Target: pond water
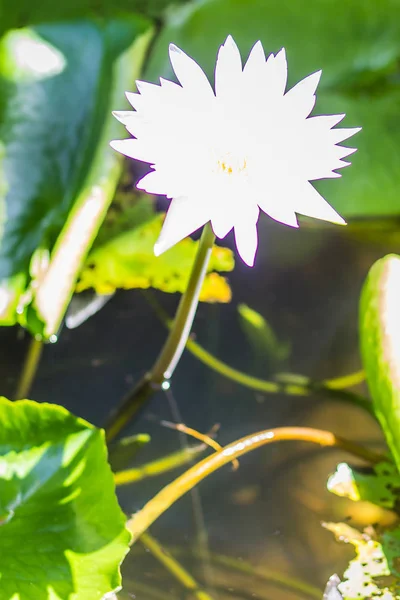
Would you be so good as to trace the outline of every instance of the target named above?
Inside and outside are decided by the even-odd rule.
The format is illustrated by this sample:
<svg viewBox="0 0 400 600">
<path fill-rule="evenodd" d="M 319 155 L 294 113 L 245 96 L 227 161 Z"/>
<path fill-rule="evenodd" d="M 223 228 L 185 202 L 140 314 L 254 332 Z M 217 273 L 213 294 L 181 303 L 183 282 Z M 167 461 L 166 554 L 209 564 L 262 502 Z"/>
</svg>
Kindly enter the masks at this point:
<svg viewBox="0 0 400 600">
<path fill-rule="evenodd" d="M 227 466 L 202 482 L 196 491 L 180 500 L 152 526 L 151 532 L 164 547 L 175 549 L 183 564 L 209 591 L 212 598 L 252 598 L 283 600 L 312 597 L 311 593 L 291 591 L 240 569 L 244 565 L 263 569 L 270 574 L 292 576 L 320 590 L 320 598 L 327 579 L 334 572 L 342 573 L 353 550 L 334 541 L 332 534 L 321 527 L 321 521 L 349 520 L 358 528 L 380 519 L 378 509 L 337 498 L 326 491 L 326 479 L 346 454 L 303 443 L 286 442 L 271 445 L 242 456 L 237 472 Z M 280 340 L 290 343 L 291 353 L 281 370 L 307 375 L 317 380 L 346 374 L 360 369 L 357 326 L 359 295 L 363 280 L 373 261 L 395 248 L 396 242 L 385 232 L 356 233 L 352 228 L 288 229 L 263 218 L 261 223 L 260 246 L 255 268 L 250 269 L 238 262 L 235 271 L 229 275 L 234 297 L 230 305 L 200 305 L 193 329 L 198 342 L 228 364 L 260 377 L 271 378 L 273 367 L 266 357 L 257 355 L 240 327 L 237 306 L 242 301 L 265 316 Z M 217 422 L 221 425 L 217 440 L 223 445 L 259 429 L 288 425 L 307 425 L 329 430 L 378 449 L 383 447 L 380 431 L 369 415 L 356 407 L 326 398 L 321 393 L 310 396 L 264 395 L 245 388 L 210 370 L 186 352 L 174 375 L 169 393 L 157 393 L 125 433 L 150 433 L 151 439 L 130 465 L 142 464 L 179 449 L 183 439 L 176 431 L 163 427 L 160 420 L 178 421 L 205 433 Z M 119 292 L 101 311 L 76 330 L 62 330 L 58 343 L 46 346 L 30 396 L 37 401 L 56 402 L 99 426 L 113 407 L 151 365 L 167 333 L 140 291 Z M 124 565 L 125 589 L 120 598 L 158 599 L 191 598 L 140 544 L 136 545 Z M 2 393 L 12 396 L 29 340 L 18 328 L 0 329 Z M 121 489 L 120 499 L 125 512 L 135 512 L 162 487 L 180 473 L 176 470 Z M 157 293 L 158 300 L 172 316 L 178 297 Z M 234 567 L 223 566 L 221 555 L 236 559 Z"/>
</svg>

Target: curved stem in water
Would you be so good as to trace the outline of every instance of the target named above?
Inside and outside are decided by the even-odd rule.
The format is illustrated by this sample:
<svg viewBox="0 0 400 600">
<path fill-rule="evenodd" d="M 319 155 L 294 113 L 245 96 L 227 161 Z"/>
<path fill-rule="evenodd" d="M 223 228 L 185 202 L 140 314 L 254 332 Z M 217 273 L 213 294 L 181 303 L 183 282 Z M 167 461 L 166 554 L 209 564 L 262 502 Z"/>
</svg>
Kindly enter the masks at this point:
<svg viewBox="0 0 400 600">
<path fill-rule="evenodd" d="M 317 600 L 321 600 L 322 591 L 318 588 L 308 583 L 287 574 L 276 571 L 264 566 L 260 567 L 255 567 L 241 559 L 237 559 L 233 557 L 219 554 L 211 553 L 211 557 L 213 564 L 222 566 L 229 570 L 246 574 L 253 578 L 257 578 L 288 590 L 300 594 L 309 600 L 314 597 Z M 173 553 L 180 556 L 179 550 L 173 549 Z M 197 553 L 191 549 L 190 553 L 196 557 Z"/>
<path fill-rule="evenodd" d="M 329 431 L 303 427 L 283 427 L 275 429 L 265 430 L 244 437 L 230 444 L 221 450 L 202 460 L 165 487 L 128 521 L 127 526 L 132 535 L 132 544 L 136 541 L 161 514 L 167 510 L 170 506 L 207 476 L 228 463 L 246 453 L 267 444 L 279 441 L 291 440 L 312 442 L 327 447 L 338 447 L 357 457 L 372 463 L 376 463 L 386 459 L 386 457 L 336 435 Z"/>
</svg>

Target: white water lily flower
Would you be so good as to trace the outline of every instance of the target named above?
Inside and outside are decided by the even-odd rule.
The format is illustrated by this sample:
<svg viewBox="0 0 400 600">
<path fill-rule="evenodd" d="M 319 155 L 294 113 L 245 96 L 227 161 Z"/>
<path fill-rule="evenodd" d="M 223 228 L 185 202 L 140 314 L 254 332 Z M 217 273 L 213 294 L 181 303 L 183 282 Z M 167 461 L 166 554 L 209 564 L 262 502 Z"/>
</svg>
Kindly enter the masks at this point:
<svg viewBox="0 0 400 600">
<path fill-rule="evenodd" d="M 136 139 L 111 141 L 112 147 L 127 156 L 151 164 L 152 170 L 138 182 L 137 187 L 150 193 L 165 195 L 172 200 L 159 238 L 154 248 L 157 256 L 210 221 L 215 235 L 222 239 L 233 228 L 239 254 L 249 266 L 253 265 L 258 243 L 257 226 L 260 209 L 276 220 L 297 228 L 297 213 L 340 224 L 346 223 L 315 189 L 310 181 L 341 176 L 335 171 L 349 164 L 342 159 L 356 150 L 336 145 L 357 132 L 359 128 L 333 129 L 345 116 L 339 115 L 309 117 L 315 103 L 315 92 L 321 75 L 319 71 L 305 78 L 286 93 L 287 65 L 284 49 L 266 58 L 260 41 L 256 42 L 243 68 L 239 49 L 230 35 L 218 53 L 215 74 L 215 92 L 201 68 L 195 61 L 174 45 L 169 46 L 170 59 L 179 84 L 160 78 L 160 85 L 137 81 L 138 93 L 127 93 L 127 98 L 135 110 L 113 113 Z"/>
</svg>

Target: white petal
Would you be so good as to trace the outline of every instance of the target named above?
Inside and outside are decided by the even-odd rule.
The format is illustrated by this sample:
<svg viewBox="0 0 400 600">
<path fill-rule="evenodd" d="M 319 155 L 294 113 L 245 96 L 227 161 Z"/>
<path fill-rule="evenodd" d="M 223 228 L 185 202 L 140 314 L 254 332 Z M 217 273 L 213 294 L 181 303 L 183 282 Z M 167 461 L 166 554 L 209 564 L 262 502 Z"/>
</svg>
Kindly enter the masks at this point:
<svg viewBox="0 0 400 600">
<path fill-rule="evenodd" d="M 196 94 L 207 95 L 214 98 L 214 92 L 204 72 L 195 60 L 192 59 L 174 44 L 169 44 L 169 53 L 172 66 L 177 77 L 182 86 L 188 89 L 191 93 Z"/>
<path fill-rule="evenodd" d="M 143 120 L 140 115 L 137 111 L 115 111 L 111 114 L 118 120 L 125 125 L 128 132 L 133 136 L 137 138 L 141 132 L 143 128 Z"/>
<path fill-rule="evenodd" d="M 240 84 L 240 79 L 242 72 L 242 63 L 240 53 L 238 48 L 232 37 L 230 35 L 225 42 L 220 48 L 218 54 L 215 72 L 215 89 L 217 97 L 229 100 L 235 94 Z"/>
<path fill-rule="evenodd" d="M 261 41 L 259 41 L 253 46 L 243 70 L 243 74 L 240 83 L 237 87 L 241 89 L 243 100 L 240 106 L 240 110 L 243 110 L 243 106 L 248 105 L 247 111 L 249 118 L 253 111 L 256 120 L 260 118 L 260 111 L 263 115 L 270 109 L 269 104 L 272 97 L 276 97 L 276 90 L 271 89 L 271 79 L 265 75 L 266 63 L 265 55 Z M 235 93 L 238 94 L 239 90 Z"/>
<path fill-rule="evenodd" d="M 311 117 L 307 119 L 307 123 L 314 123 L 320 127 L 324 127 L 330 129 L 336 125 L 344 119 L 346 115 L 344 114 L 324 115 L 320 115 Z"/>
<path fill-rule="evenodd" d="M 127 99 L 131 105 L 134 109 L 138 110 L 143 106 L 144 102 L 144 100 L 139 93 L 129 92 L 125 92 L 125 95 Z"/>
<path fill-rule="evenodd" d="M 285 92 L 287 80 L 287 68 L 286 53 L 283 47 L 276 55 L 272 54 L 267 58 L 265 69 L 265 75 L 267 78 L 272 91 L 276 94 L 282 96 Z"/>
<path fill-rule="evenodd" d="M 331 136 L 332 142 L 336 144 L 341 142 L 351 137 L 363 129 L 360 127 L 356 128 L 344 128 L 332 129 L 331 132 Z"/>
<path fill-rule="evenodd" d="M 349 156 L 357 151 L 357 148 L 352 148 L 341 146 L 335 146 L 334 149 L 335 154 L 341 159 L 346 157 Z"/>
<path fill-rule="evenodd" d="M 298 83 L 285 94 L 285 102 L 287 107 L 296 118 L 304 117 L 304 118 L 308 116 L 314 107 L 315 103 L 315 94 L 321 75 L 322 71 L 317 71 L 302 80 Z"/>
<path fill-rule="evenodd" d="M 258 241 L 257 224 L 250 220 L 244 219 L 236 224 L 235 225 L 234 230 L 237 249 L 239 254 L 244 262 L 251 267 L 253 266 L 258 245 Z"/>
<path fill-rule="evenodd" d="M 264 68 L 266 61 L 264 50 L 261 41 L 257 41 L 251 50 L 251 51 L 243 69 L 243 73 L 251 74 L 259 78 Z"/>
<path fill-rule="evenodd" d="M 164 78 L 160 77 L 160 81 L 161 87 L 170 91 L 176 91 L 177 88 L 180 88 L 180 86 L 174 82 L 171 81 Z"/>
<path fill-rule="evenodd" d="M 115 118 L 119 121 L 125 125 L 132 117 L 135 114 L 134 111 L 113 111 L 112 113 Z"/>
<path fill-rule="evenodd" d="M 139 140 L 133 139 L 125 139 L 121 140 L 114 140 L 110 142 L 110 146 L 115 150 L 123 154 L 128 157 L 145 162 L 150 163 L 154 162 L 153 158 L 150 152 L 144 148 L 143 144 Z"/>
<path fill-rule="evenodd" d="M 185 197 L 179 197 L 172 200 L 165 219 L 162 230 L 154 248 L 155 255 L 158 256 L 198 229 L 210 220 L 210 212 L 207 203 Z"/>
<path fill-rule="evenodd" d="M 233 226 L 232 218 L 229 211 L 223 210 L 218 211 L 213 211 L 211 222 L 212 228 L 216 236 L 221 239 L 225 237 L 231 230 Z"/>
<path fill-rule="evenodd" d="M 346 225 L 345 221 L 328 203 L 311 184 L 307 184 L 304 186 L 299 187 L 297 196 L 295 200 L 295 209 L 297 213 L 337 224 Z"/>
<path fill-rule="evenodd" d="M 158 85 L 144 81 L 138 80 L 137 79 L 136 84 L 137 89 L 141 96 L 146 95 L 151 97 L 155 94 L 159 94 L 161 87 Z"/>
<path fill-rule="evenodd" d="M 293 203 L 294 199 L 288 191 L 286 197 L 281 189 L 275 196 L 273 195 L 267 199 L 263 199 L 259 201 L 259 206 L 269 217 L 283 224 L 296 228 L 298 227 L 298 223 L 296 215 L 293 208 Z"/>
<path fill-rule="evenodd" d="M 143 190 L 151 194 L 168 195 L 167 190 L 167 186 L 165 181 L 156 170 L 151 171 L 137 182 L 136 187 L 141 190 Z"/>
</svg>

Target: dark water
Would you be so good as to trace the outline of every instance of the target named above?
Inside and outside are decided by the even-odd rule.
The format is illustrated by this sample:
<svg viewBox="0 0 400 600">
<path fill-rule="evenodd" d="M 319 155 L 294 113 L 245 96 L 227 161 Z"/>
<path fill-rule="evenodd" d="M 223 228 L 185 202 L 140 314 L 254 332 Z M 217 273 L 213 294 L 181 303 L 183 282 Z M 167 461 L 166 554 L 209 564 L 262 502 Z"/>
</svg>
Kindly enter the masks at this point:
<svg viewBox="0 0 400 600">
<path fill-rule="evenodd" d="M 326 478 L 345 454 L 304 444 L 288 442 L 269 446 L 241 457 L 239 471 L 226 467 L 200 484 L 201 513 L 199 517 L 198 498 L 187 494 L 152 526 L 151 531 L 164 546 L 178 548 L 183 562 L 201 583 L 212 580 L 212 598 L 253 598 L 289 600 L 308 596 L 285 591 L 252 576 L 223 568 L 212 555 L 228 555 L 244 563 L 296 577 L 321 589 L 332 572 L 342 572 L 352 550 L 335 542 L 331 534 L 321 528 L 321 521 L 350 519 L 359 528 L 378 519 L 372 508 L 334 497 L 326 491 Z M 260 248 L 255 268 L 250 269 L 239 263 L 230 277 L 234 301 L 228 306 L 200 305 L 194 328 L 197 340 L 212 353 L 233 366 L 262 377 L 269 377 L 271 366 L 264 357 L 256 356 L 240 328 L 236 304 L 244 302 L 259 312 L 269 321 L 280 339 L 291 342 L 291 353 L 284 370 L 320 379 L 342 375 L 360 369 L 357 333 L 358 299 L 363 279 L 374 260 L 396 249 L 396 242 L 386 234 L 356 234 L 348 228 L 302 229 L 295 231 L 262 219 Z M 329 429 L 343 436 L 379 447 L 382 437 L 370 417 L 357 408 L 316 395 L 309 397 L 258 394 L 212 372 L 186 352 L 173 378 L 170 394 L 156 394 L 141 417 L 126 433 L 150 432 L 152 440 L 141 452 L 134 464 L 144 463 L 180 448 L 179 433 L 161 426 L 161 419 L 176 420 L 176 409 L 184 423 L 206 433 L 216 422 L 221 424 L 218 440 L 222 445 L 257 430 L 284 425 L 306 425 Z M 139 291 L 119 292 L 101 312 L 74 331 L 64 330 L 57 344 L 47 346 L 31 394 L 32 399 L 57 403 L 100 426 L 110 410 L 153 361 L 167 333 Z M 125 588 L 122 598 L 191 598 L 139 544 L 124 563 Z M 12 395 L 28 342 L 20 330 L 0 329 L 2 394 Z M 135 511 L 180 472 L 176 471 L 122 489 L 120 499 L 125 511 Z M 196 520 L 203 518 L 206 527 L 210 557 L 191 556 L 190 551 L 197 548 Z M 172 316 L 178 298 L 158 293 L 158 299 Z"/>
</svg>

